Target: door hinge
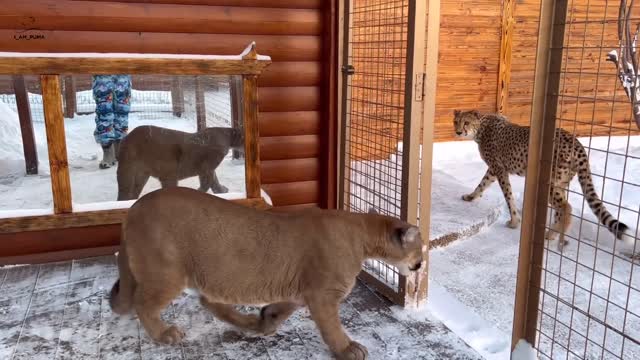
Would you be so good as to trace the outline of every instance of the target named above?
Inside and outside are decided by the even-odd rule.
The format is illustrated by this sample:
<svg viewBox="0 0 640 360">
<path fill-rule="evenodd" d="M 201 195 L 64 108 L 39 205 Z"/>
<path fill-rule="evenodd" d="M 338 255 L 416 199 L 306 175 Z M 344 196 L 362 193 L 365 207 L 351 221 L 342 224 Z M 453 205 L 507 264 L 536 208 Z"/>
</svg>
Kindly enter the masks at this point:
<svg viewBox="0 0 640 360">
<path fill-rule="evenodd" d="M 355 68 L 353 65 L 350 64 L 342 66 L 342 72 L 347 75 L 353 75 L 355 72 Z"/>
<path fill-rule="evenodd" d="M 426 74 L 424 73 L 417 73 L 416 76 L 414 94 L 415 92 L 415 101 L 419 102 L 423 101 L 425 89 L 424 83 L 425 83 Z"/>
</svg>

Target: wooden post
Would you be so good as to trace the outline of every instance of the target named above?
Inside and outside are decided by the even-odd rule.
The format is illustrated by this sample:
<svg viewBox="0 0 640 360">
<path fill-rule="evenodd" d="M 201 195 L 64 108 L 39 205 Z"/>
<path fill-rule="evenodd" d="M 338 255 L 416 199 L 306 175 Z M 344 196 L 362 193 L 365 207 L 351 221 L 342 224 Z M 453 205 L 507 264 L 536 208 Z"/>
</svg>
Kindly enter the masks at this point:
<svg viewBox="0 0 640 360">
<path fill-rule="evenodd" d="M 248 75 L 243 77 L 243 114 L 245 134 L 245 177 L 247 198 L 254 198 L 261 197 L 260 180 L 260 174 L 259 169 L 260 165 L 258 120 L 257 75 Z"/>
<path fill-rule="evenodd" d="M 26 174 L 33 175 L 38 173 L 38 161 L 37 152 L 29 101 L 24 75 L 17 75 L 13 77 L 13 83 L 20 124 L 25 162 Z"/>
<path fill-rule="evenodd" d="M 72 212 L 72 204 L 69 172 L 67 158 L 67 153 L 65 137 L 64 120 L 62 109 L 62 97 L 58 75 L 41 75 L 41 82 L 44 113 L 51 177 L 51 181 L 55 214 L 68 213 Z"/>
<path fill-rule="evenodd" d="M 184 112 L 185 107 L 184 102 L 184 93 L 182 85 L 182 80 L 180 76 L 175 76 L 172 80 L 171 94 L 172 106 L 173 115 L 177 117 L 181 117 Z"/>
<path fill-rule="evenodd" d="M 514 13 L 516 2 L 515 0 L 503 0 L 501 32 L 501 42 L 499 64 L 498 79 L 497 98 L 496 111 L 499 113 L 504 113 L 508 104 L 508 96 L 510 79 L 513 41 Z"/>
<path fill-rule="evenodd" d="M 410 110 L 410 140 L 408 145 L 405 141 L 403 146 L 404 156 L 409 158 L 408 174 L 408 202 L 407 221 L 414 224 L 418 223 L 418 211 L 420 220 L 419 225 L 424 243 L 423 252 L 425 264 L 428 264 L 429 246 L 430 206 L 433 130 L 433 116 L 435 112 L 435 91 L 437 72 L 437 59 L 439 36 L 439 18 L 440 0 L 430 0 L 429 2 L 421 1 L 410 2 L 409 19 L 413 26 L 413 35 L 409 36 L 408 53 L 413 58 L 406 61 L 412 66 L 407 68 L 407 81 L 410 86 L 405 93 L 406 101 L 411 101 L 411 107 L 404 107 Z M 421 271 L 406 278 L 405 305 L 410 306 L 419 306 L 426 301 L 428 286 L 428 265 L 423 267 Z M 430 87 L 429 99 L 425 97 L 424 86 L 427 82 Z M 420 198 L 418 202 L 418 190 L 420 186 Z M 424 81 L 428 74 L 429 82 Z M 419 152 L 422 144 L 422 154 Z"/>
<path fill-rule="evenodd" d="M 65 108 L 64 118 L 73 118 L 77 111 L 76 91 L 76 87 L 75 80 L 73 76 L 67 75 L 69 76 L 64 76 L 64 95 L 65 105 L 64 110 Z"/>
<path fill-rule="evenodd" d="M 230 91 L 231 115 L 232 128 L 242 128 L 243 121 L 242 118 L 242 102 L 243 104 L 242 95 L 242 78 L 238 76 L 231 76 L 229 81 Z M 232 150 L 232 159 L 240 159 L 242 155 L 238 150 Z"/>
<path fill-rule="evenodd" d="M 196 109 L 197 127 L 198 132 L 206 127 L 206 109 L 204 91 L 204 87 L 199 76 L 195 76 L 195 93 Z"/>
<path fill-rule="evenodd" d="M 567 6 L 567 0 L 542 0 L 540 10 L 536 63 L 532 104 L 528 164 L 525 185 L 525 192 L 522 215 L 522 221 L 515 300 L 512 339 L 512 350 L 519 340 L 523 339 L 535 346 L 544 244 L 545 229 L 555 132 L 555 124 L 562 63 L 562 57 Z"/>
</svg>

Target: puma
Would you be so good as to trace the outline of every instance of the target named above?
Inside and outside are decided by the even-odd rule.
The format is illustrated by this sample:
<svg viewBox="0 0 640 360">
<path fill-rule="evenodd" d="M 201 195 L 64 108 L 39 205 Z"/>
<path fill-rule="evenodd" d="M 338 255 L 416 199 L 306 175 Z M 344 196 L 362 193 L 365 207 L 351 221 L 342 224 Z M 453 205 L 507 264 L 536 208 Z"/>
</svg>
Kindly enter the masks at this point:
<svg viewBox="0 0 640 360">
<path fill-rule="evenodd" d="M 130 209 L 123 225 L 122 240 L 117 261 L 120 276 L 111 290 L 110 303 L 115 314 L 126 314 L 134 310 L 148 334 L 156 341 L 171 344 L 179 343 L 185 335 L 180 329 L 161 320 L 161 312 L 185 289 L 195 290 L 200 296 L 200 303 L 218 318 L 242 329 L 265 335 L 272 334 L 298 307 L 307 306 L 325 342 L 338 359 L 367 359 L 368 353 L 365 347 L 349 338 L 342 327 L 339 315 L 339 305 L 352 289 L 365 259 L 379 259 L 396 266 L 402 275 L 420 269 L 423 261 L 423 242 L 418 228 L 400 220 L 374 213 L 361 214 L 332 210 L 315 210 L 286 213 L 257 210 L 188 188 L 175 187 L 154 191 L 141 197 Z M 243 314 L 233 307 L 239 305 L 265 305 L 259 314 Z"/>
<path fill-rule="evenodd" d="M 215 193 L 225 193 L 229 190 L 220 183 L 216 175 L 215 170 L 220 164 L 230 149 L 244 151 L 244 131 L 240 129 L 217 127 L 206 128 L 196 133 L 189 133 L 161 127 L 144 125 L 135 128 L 123 139 L 119 147 L 117 157 L 119 165 L 117 170 L 118 192 L 118 200 L 132 200 L 138 198 L 150 176 L 157 178 L 163 188 L 177 185 L 180 180 L 199 175 L 200 186 L 199 190 L 205 192 L 210 189 Z"/>
</svg>

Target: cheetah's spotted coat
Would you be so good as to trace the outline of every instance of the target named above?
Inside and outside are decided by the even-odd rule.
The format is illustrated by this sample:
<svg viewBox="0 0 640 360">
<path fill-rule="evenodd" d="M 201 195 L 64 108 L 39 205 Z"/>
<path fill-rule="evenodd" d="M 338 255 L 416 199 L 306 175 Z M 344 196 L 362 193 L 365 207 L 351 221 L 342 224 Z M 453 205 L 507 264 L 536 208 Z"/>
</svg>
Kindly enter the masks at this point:
<svg viewBox="0 0 640 360">
<path fill-rule="evenodd" d="M 488 169 L 480 183 L 472 193 L 461 196 L 466 201 L 471 201 L 482 195 L 483 191 L 497 179 L 509 208 L 511 218 L 507 225 L 512 228 L 519 226 L 520 220 L 509 178 L 510 173 L 523 177 L 526 172 L 530 128 L 510 123 L 504 116 L 495 114 L 480 114 L 477 110 L 465 111 L 455 110 L 454 115 L 454 125 L 457 136 L 470 138 L 477 142 L 480 154 Z M 620 240 L 628 228 L 609 213 L 595 191 L 590 170 L 587 153 L 581 143 L 570 133 L 562 129 L 556 129 L 555 138 L 556 145 L 554 151 L 549 203 L 555 211 L 553 223 L 547 235 L 547 239 L 555 239 L 558 233 L 564 234 L 568 230 L 571 220 L 571 208 L 567 196 L 567 190 L 573 177 L 577 174 L 584 195 L 591 209 L 601 222 L 605 226 Z M 561 240 L 558 245 L 560 249 L 566 242 Z"/>
</svg>

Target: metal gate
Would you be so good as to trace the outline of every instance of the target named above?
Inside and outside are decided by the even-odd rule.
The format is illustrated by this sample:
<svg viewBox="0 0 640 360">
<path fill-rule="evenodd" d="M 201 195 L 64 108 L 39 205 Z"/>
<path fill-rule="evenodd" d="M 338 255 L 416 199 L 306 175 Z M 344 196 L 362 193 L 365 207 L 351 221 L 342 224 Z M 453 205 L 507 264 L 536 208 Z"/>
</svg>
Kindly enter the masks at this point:
<svg viewBox="0 0 640 360">
<path fill-rule="evenodd" d="M 417 195 L 418 171 L 411 173 L 410 168 L 416 168 L 417 160 L 412 164 L 408 149 L 419 149 L 413 141 L 420 141 L 416 134 L 411 134 L 416 125 L 412 123 L 412 95 L 422 98 L 422 88 L 414 93 L 414 42 L 416 14 L 416 0 L 346 0 L 344 10 L 344 32 L 342 68 L 343 78 L 342 85 L 341 142 L 339 206 L 353 212 L 366 212 L 372 208 L 380 213 L 411 221 L 412 213 L 416 213 L 417 200 L 409 198 L 413 186 Z M 407 281 L 394 267 L 379 261 L 368 261 L 359 277 L 396 303 L 404 304 Z M 416 131 L 421 132 L 419 123 Z"/>
<path fill-rule="evenodd" d="M 638 100 L 640 84 L 636 43 L 640 27 L 640 6 L 625 0 L 602 1 L 596 0 L 542 0 L 536 79 L 532 117 L 532 134 L 522 227 L 521 248 L 514 325 L 513 344 L 523 338 L 533 345 L 540 359 L 640 359 L 640 270 L 638 259 L 631 255 L 639 251 L 640 195 L 640 111 Z M 551 187 L 553 171 L 563 166 L 554 155 L 554 148 L 569 148 L 557 138 L 556 128 L 561 128 L 576 136 L 587 152 L 593 185 L 585 185 L 586 191 L 596 193 L 610 214 L 597 218 L 590 209 L 578 182 Z M 550 207 L 548 200 L 557 203 L 566 198 L 574 209 L 569 208 L 572 225 L 566 232 L 550 225 L 556 221 L 552 214 L 562 206 Z M 620 242 L 603 224 L 614 218 L 629 226 Z M 558 230 L 568 242 L 567 246 L 559 247 L 557 241 L 545 241 L 545 232 Z M 579 173 L 576 177 L 586 179 L 587 175 Z"/>
</svg>

